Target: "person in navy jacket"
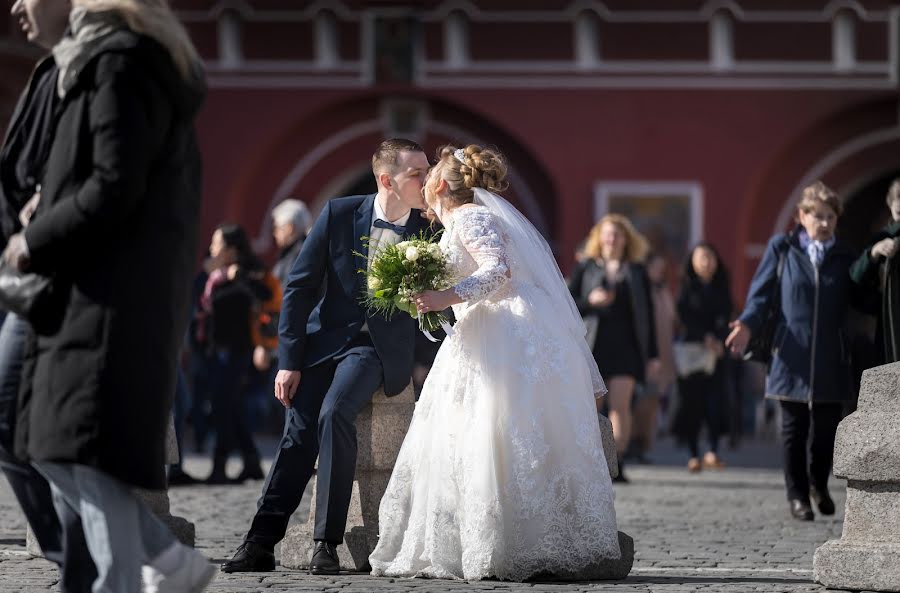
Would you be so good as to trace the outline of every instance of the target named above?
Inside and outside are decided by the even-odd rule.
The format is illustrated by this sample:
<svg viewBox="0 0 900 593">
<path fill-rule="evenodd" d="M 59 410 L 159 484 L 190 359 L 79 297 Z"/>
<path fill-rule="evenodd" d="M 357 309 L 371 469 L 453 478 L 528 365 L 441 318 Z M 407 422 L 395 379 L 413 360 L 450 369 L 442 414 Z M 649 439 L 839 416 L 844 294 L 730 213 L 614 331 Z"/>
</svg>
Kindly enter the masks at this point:
<svg viewBox="0 0 900 593">
<path fill-rule="evenodd" d="M 753 334 L 761 330 L 767 311 L 774 303 L 775 290 L 780 296 L 766 386 L 766 397 L 781 402 L 785 483 L 792 517 L 801 520 L 813 520 L 810 498 L 823 515 L 832 515 L 836 509 L 826 487 L 832 465 L 835 434 L 843 413 L 843 405 L 851 396 L 850 356 L 845 326 L 849 308 L 854 297 L 854 286 L 848 272 L 857 254 L 833 235 L 843 206 L 834 191 L 818 181 L 804 189 L 798 208 L 798 226 L 790 233 L 777 235 L 771 239 L 752 281 L 743 313 L 733 322 L 726 343 L 734 352 L 743 352 Z M 777 287 L 779 260 L 783 261 L 780 283 Z"/>
<path fill-rule="evenodd" d="M 429 165 L 421 146 L 409 140 L 395 139 L 383 141 L 373 156 L 373 170 L 378 184 L 378 194 L 337 198 L 327 203 L 310 232 L 288 276 L 281 311 L 279 334 L 279 369 L 275 382 L 275 396 L 288 410 L 284 433 L 264 486 L 250 530 L 231 560 L 222 565 L 223 572 L 274 571 L 274 546 L 284 537 L 291 514 L 297 509 L 318 457 L 316 513 L 314 535 L 316 541 L 311 566 L 312 574 L 335 574 L 340 570 L 335 549 L 343 540 L 356 463 L 357 445 L 354 420 L 381 384 L 387 397 L 398 394 L 410 383 L 413 361 L 415 322 L 409 315 L 398 314 L 388 319 L 380 315 L 370 315 L 360 301 L 365 289 L 365 275 L 358 272 L 367 262 L 357 254 L 369 254 L 364 235 L 381 247 L 417 235 L 429 226 L 419 210 L 425 206 L 421 188 Z"/>
</svg>

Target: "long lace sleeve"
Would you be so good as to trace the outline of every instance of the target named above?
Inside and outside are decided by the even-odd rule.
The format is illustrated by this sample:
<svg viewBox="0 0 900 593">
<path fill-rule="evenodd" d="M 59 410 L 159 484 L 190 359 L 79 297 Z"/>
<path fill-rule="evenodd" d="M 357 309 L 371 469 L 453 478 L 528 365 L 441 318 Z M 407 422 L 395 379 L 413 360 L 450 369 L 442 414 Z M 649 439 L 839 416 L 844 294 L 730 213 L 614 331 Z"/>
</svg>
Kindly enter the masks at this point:
<svg viewBox="0 0 900 593">
<path fill-rule="evenodd" d="M 453 289 L 460 298 L 471 304 L 486 298 L 506 284 L 509 280 L 509 264 L 503 235 L 493 214 L 486 209 L 479 207 L 468 207 L 457 212 L 456 221 L 460 241 L 478 265 L 478 270 L 455 285 Z"/>
</svg>

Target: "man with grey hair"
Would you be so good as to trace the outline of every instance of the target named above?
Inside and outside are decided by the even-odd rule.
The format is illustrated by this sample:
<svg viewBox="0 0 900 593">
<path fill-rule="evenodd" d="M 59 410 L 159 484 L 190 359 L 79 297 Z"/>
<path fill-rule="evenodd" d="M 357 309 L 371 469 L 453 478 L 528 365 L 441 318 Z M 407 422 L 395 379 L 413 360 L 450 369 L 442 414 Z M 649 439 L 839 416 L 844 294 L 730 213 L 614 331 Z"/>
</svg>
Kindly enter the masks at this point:
<svg viewBox="0 0 900 593">
<path fill-rule="evenodd" d="M 272 270 L 273 275 L 277 278 L 284 289 L 287 277 L 293 262 L 297 257 L 312 223 L 312 219 L 309 209 L 304 202 L 296 199 L 286 199 L 280 203 L 272 210 L 273 230 L 273 236 L 279 249 L 279 257 Z"/>
</svg>

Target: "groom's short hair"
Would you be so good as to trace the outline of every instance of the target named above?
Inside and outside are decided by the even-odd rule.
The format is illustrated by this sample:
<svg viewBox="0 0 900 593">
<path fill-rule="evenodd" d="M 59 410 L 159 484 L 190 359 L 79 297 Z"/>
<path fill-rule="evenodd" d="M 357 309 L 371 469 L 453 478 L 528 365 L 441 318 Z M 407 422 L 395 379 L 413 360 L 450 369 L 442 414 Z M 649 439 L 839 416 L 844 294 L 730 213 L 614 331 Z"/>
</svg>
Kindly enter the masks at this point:
<svg viewBox="0 0 900 593">
<path fill-rule="evenodd" d="M 424 152 L 423 148 L 417 143 L 411 140 L 400 138 L 393 138 L 384 141 L 379 145 L 372 157 L 372 167 L 373 171 L 376 175 L 381 172 L 393 172 L 397 164 L 399 156 L 401 152 Z"/>
</svg>

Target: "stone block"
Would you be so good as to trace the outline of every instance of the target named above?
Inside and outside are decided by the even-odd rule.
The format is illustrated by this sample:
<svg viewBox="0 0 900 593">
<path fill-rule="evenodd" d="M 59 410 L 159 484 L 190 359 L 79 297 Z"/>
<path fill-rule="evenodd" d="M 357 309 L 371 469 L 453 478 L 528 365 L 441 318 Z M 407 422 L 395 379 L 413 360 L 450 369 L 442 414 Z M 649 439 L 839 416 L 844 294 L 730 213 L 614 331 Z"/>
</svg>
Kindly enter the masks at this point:
<svg viewBox="0 0 900 593">
<path fill-rule="evenodd" d="M 378 514 L 379 506 L 410 423 L 415 405 L 414 389 L 410 386 L 400 394 L 387 398 L 380 389 L 373 397 L 372 403 L 359 414 L 356 421 L 358 452 L 356 468 L 343 545 L 336 547 L 342 570 L 355 571 L 369 571 L 368 558 L 378 541 Z M 313 535 L 316 512 L 316 489 L 314 483 L 309 518 L 306 523 L 290 527 L 281 544 L 281 565 L 287 568 L 304 569 L 309 567 L 314 544 Z"/>
<path fill-rule="evenodd" d="M 849 481 L 847 493 L 842 539 L 871 542 L 900 542 L 900 483 L 882 483 Z"/>
<path fill-rule="evenodd" d="M 592 564 L 577 572 L 548 576 L 548 580 L 569 581 L 622 580 L 626 578 L 633 566 L 635 550 L 633 538 L 619 530 L 618 537 L 621 555 L 620 559 L 605 559 Z"/>
<path fill-rule="evenodd" d="M 611 421 L 605 415 L 598 414 L 602 440 L 602 444 L 611 479 L 618 476 L 618 465 L 616 448 Z"/>
<path fill-rule="evenodd" d="M 840 540 L 832 540 L 817 549 L 814 558 L 814 577 L 817 582 L 834 589 L 867 590 L 900 592 L 900 520 L 900 362 L 867 370 L 864 374 L 857 411 L 841 421 L 836 438 L 834 474 L 849 479 L 842 536 Z"/>
<path fill-rule="evenodd" d="M 847 480 L 900 482 L 900 401 L 896 410 L 887 411 L 858 410 L 844 419 L 839 426 L 835 442 L 834 475 Z"/>
<path fill-rule="evenodd" d="M 828 542 L 816 550 L 814 558 L 814 579 L 819 583 L 831 589 L 865 590 L 893 592 L 900 592 L 900 544 L 891 542 L 846 541 L 842 539 Z"/>
<path fill-rule="evenodd" d="M 863 372 L 857 409 L 875 412 L 897 413 L 900 409 L 900 362 L 898 362 L 869 369 Z"/>
</svg>

